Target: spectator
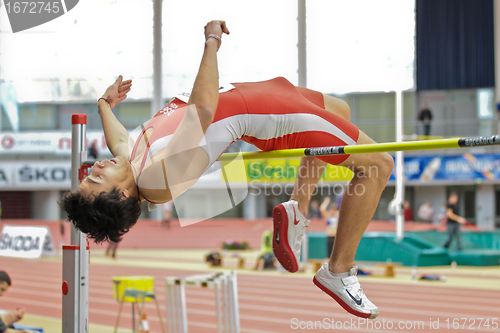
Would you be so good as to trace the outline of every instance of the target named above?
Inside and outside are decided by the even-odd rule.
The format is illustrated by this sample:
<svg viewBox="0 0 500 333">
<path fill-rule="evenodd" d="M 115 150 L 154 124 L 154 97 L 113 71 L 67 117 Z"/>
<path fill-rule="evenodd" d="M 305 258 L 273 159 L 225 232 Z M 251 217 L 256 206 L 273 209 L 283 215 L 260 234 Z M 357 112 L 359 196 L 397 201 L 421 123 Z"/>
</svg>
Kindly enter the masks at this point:
<svg viewBox="0 0 500 333">
<path fill-rule="evenodd" d="M 172 201 L 170 201 L 163 204 L 162 205 L 162 215 L 161 226 L 164 226 L 170 229 L 173 215 L 173 205 Z"/>
<path fill-rule="evenodd" d="M 329 197 L 325 197 L 320 207 L 322 218 L 326 220 L 326 224 L 327 228 L 326 227 L 327 241 L 327 254 L 329 257 L 332 252 L 337 229 L 338 219 L 339 212 L 335 203 L 331 203 L 331 199 Z"/>
<path fill-rule="evenodd" d="M 11 280 L 10 276 L 4 271 L 0 271 L 0 296 L 4 296 L 3 295 L 10 287 L 12 283 Z"/>
<path fill-rule="evenodd" d="M 335 191 L 335 195 L 334 200 L 336 209 L 339 210 L 341 206 L 345 191 L 346 191 L 346 186 L 342 185 L 340 185 Z"/>
<path fill-rule="evenodd" d="M 67 222 L 65 220 L 61 219 L 59 221 L 59 231 L 61 242 L 62 243 L 64 243 L 65 239 L 65 230 L 66 226 L 65 225 Z"/>
<path fill-rule="evenodd" d="M 13 311 L 7 311 L 3 312 L 0 316 L 0 333 L 28 333 L 28 331 L 15 329 L 12 328 L 14 324 L 22 319 L 26 310 L 20 308 Z M 12 283 L 10 276 L 4 271 L 0 271 L 0 297 L 11 287 Z"/>
<path fill-rule="evenodd" d="M 408 200 L 405 200 L 403 204 L 403 208 L 404 220 L 406 222 L 410 221 L 414 221 L 413 211 Z"/>
<path fill-rule="evenodd" d="M 254 269 L 259 271 L 266 270 L 275 270 L 277 265 L 277 261 L 273 253 L 265 253 L 258 256 Z"/>
<path fill-rule="evenodd" d="M 88 149 L 88 155 L 89 159 L 96 160 L 98 160 L 98 156 L 97 139 L 93 140 Z"/>
<path fill-rule="evenodd" d="M 417 214 L 417 218 L 421 221 L 429 223 L 432 223 L 434 220 L 434 216 L 435 212 L 433 207 L 430 201 L 425 201 L 419 208 Z"/>
<path fill-rule="evenodd" d="M 430 136 L 431 132 L 431 123 L 433 118 L 432 111 L 427 107 L 426 107 L 420 111 L 418 115 L 418 121 L 421 122 L 423 130 L 423 135 L 427 137 Z"/>
<path fill-rule="evenodd" d="M 116 254 L 119 243 L 120 242 L 117 242 L 109 241 L 106 249 L 105 254 L 106 257 L 110 256 L 112 259 L 116 259 Z"/>
<path fill-rule="evenodd" d="M 322 218 L 322 214 L 320 209 L 319 204 L 317 200 L 311 200 L 309 214 L 309 218 L 312 219 L 318 219 Z"/>
<path fill-rule="evenodd" d="M 447 220 L 448 238 L 444 245 L 444 248 L 448 249 L 450 246 L 453 239 L 456 239 L 457 246 L 457 250 L 460 251 L 462 250 L 460 238 L 460 225 L 466 223 L 466 219 L 459 215 L 459 198 L 457 192 L 452 192 L 448 199 L 447 209 L 446 214 Z"/>
</svg>

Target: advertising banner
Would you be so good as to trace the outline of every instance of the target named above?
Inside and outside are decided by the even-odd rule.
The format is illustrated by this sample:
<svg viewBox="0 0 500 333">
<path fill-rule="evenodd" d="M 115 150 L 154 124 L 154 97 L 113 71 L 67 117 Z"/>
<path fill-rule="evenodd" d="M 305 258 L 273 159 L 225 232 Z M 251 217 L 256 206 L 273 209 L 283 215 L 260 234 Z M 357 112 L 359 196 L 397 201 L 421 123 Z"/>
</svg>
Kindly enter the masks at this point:
<svg viewBox="0 0 500 333">
<path fill-rule="evenodd" d="M 22 227 L 6 225 L 2 230 L 0 237 L 0 256 L 23 258 L 38 258 L 43 254 L 50 254 L 54 253 L 54 250 L 51 237 L 47 228 L 43 227 Z"/>
<path fill-rule="evenodd" d="M 473 154 L 467 153 L 462 155 L 428 156 L 411 156 L 405 157 L 405 176 L 408 181 L 428 182 L 439 181 L 448 181 L 452 182 L 469 181 L 481 182 L 490 181 L 496 181 L 500 180 L 500 154 Z M 390 180 L 394 180 L 394 175 L 392 175 Z"/>
<path fill-rule="evenodd" d="M 71 151 L 71 132 L 43 132 L 39 133 L 31 132 L 20 133 L 14 132 L 8 132 L 0 133 L 0 154 L 14 154 L 19 155 L 38 154 L 70 155 Z M 110 154 L 106 144 L 105 138 L 103 132 L 92 131 L 87 133 L 87 147 L 95 142 L 98 153 L 101 156 Z"/>
<path fill-rule="evenodd" d="M 71 183 L 71 169 L 69 161 L 28 161 L 20 162 L 8 162 L 0 163 L 0 190 L 8 189 L 13 190 L 34 190 L 39 189 L 43 190 L 52 189 L 69 190 Z"/>
<path fill-rule="evenodd" d="M 433 183 L 437 181 L 460 182 L 467 182 L 500 181 L 500 154 L 473 154 L 468 153 L 459 155 L 429 155 L 405 156 L 405 178 L 409 181 Z M 299 158 L 291 159 L 266 159 L 245 161 L 247 176 L 249 182 L 258 183 L 293 183 L 297 175 L 300 162 Z M 345 182 L 350 180 L 353 175 L 352 171 L 344 167 L 328 165 L 320 180 L 324 182 Z M 394 182 L 394 169 L 390 180 Z"/>
</svg>

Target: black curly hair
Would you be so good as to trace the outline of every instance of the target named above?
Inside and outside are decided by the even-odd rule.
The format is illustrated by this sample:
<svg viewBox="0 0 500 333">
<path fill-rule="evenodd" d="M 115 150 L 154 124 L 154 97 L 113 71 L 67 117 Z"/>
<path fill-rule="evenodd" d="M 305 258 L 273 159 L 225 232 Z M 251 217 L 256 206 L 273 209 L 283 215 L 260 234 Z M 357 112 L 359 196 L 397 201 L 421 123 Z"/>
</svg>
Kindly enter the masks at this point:
<svg viewBox="0 0 500 333">
<path fill-rule="evenodd" d="M 139 200 L 136 197 L 124 198 L 118 189 L 116 188 L 108 192 L 103 192 L 94 197 L 85 196 L 78 192 L 70 192 L 63 197 L 60 204 L 68 214 L 68 218 L 75 226 L 78 229 L 99 243 L 107 240 L 115 242 L 119 242 L 124 234 L 128 232 L 132 226 L 136 223 L 140 215 L 141 211 Z"/>
<path fill-rule="evenodd" d="M 11 278 L 10 277 L 6 271 L 0 271 L 0 282 L 4 282 L 7 283 L 8 286 L 11 286 L 12 284 Z"/>
</svg>

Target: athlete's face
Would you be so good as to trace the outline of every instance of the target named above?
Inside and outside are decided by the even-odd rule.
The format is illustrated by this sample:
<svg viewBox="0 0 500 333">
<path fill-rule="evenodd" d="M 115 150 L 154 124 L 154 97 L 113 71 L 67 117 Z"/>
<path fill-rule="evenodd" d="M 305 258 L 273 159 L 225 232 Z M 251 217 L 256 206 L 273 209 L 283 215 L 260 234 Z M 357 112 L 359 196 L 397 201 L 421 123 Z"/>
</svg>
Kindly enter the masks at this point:
<svg viewBox="0 0 500 333">
<path fill-rule="evenodd" d="M 84 178 L 80 185 L 80 192 L 86 196 L 95 196 L 102 192 L 108 192 L 117 187 L 126 197 L 130 194 L 131 186 L 135 186 L 131 165 L 127 159 L 122 157 L 117 157 L 110 160 L 104 160 L 95 162 L 88 176 Z"/>
<path fill-rule="evenodd" d="M 458 203 L 458 195 L 456 194 L 451 194 L 449 198 L 449 203 L 453 205 Z"/>
<path fill-rule="evenodd" d="M 9 287 L 8 283 L 4 281 L 0 281 L 0 296 L 2 296 L 9 288 Z"/>
</svg>

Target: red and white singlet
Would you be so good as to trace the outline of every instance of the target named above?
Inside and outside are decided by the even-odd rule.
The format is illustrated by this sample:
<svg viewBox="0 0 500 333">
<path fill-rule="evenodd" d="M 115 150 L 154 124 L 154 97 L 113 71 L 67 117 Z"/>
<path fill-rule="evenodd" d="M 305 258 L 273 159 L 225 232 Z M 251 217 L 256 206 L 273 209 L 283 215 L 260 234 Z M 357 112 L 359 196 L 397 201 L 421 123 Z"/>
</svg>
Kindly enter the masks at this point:
<svg viewBox="0 0 500 333">
<path fill-rule="evenodd" d="M 359 135 L 358 127 L 324 108 L 323 94 L 304 88 L 296 87 L 284 78 L 279 77 L 267 81 L 247 83 L 235 83 L 221 88 L 218 105 L 213 122 L 206 131 L 204 148 L 207 152 L 210 166 L 220 156 L 231 143 L 239 139 L 251 144 L 265 151 L 281 149 L 347 145 L 355 145 Z M 163 147 L 167 145 L 183 117 L 183 107 L 187 105 L 189 94 L 181 94 L 174 98 L 139 130 L 131 134 L 131 138 L 135 143 L 130 155 L 130 161 L 140 159 L 139 154 L 143 156 L 141 165 L 143 166 L 147 158 Z M 148 141 L 148 151 L 137 151 L 138 142 L 148 128 L 151 132 Z M 331 155 L 333 156 L 317 157 L 331 164 L 337 164 L 347 159 L 348 155 Z"/>
</svg>

